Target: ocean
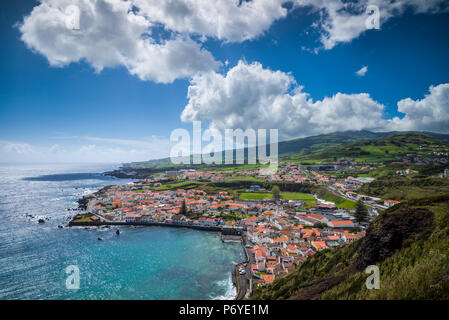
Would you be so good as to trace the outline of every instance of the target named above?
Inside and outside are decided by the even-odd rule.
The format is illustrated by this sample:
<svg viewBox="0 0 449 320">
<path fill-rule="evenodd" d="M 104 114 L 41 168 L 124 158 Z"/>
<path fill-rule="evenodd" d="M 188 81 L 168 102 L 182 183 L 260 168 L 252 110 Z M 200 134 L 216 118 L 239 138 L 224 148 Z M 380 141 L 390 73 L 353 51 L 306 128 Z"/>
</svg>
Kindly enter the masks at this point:
<svg viewBox="0 0 449 320">
<path fill-rule="evenodd" d="M 65 228 L 69 218 L 78 212 L 67 209 L 77 207 L 76 201 L 85 194 L 91 193 L 106 185 L 127 183 L 132 181 L 105 176 L 101 173 L 117 168 L 111 165 L 70 164 L 36 165 L 0 164 L 0 299 L 192 299 L 233 299 L 235 294 L 231 274 L 234 264 L 245 259 L 240 243 L 222 243 L 218 233 L 180 228 L 158 227 L 120 227 L 121 235 L 115 234 L 117 228 Z M 79 271 L 79 289 L 67 289 L 66 280 L 72 275 L 65 273 L 68 266 L 75 266 Z M 42 224 L 38 224 L 39 217 L 47 221 Z M 57 227 L 64 224 L 64 228 Z"/>
</svg>

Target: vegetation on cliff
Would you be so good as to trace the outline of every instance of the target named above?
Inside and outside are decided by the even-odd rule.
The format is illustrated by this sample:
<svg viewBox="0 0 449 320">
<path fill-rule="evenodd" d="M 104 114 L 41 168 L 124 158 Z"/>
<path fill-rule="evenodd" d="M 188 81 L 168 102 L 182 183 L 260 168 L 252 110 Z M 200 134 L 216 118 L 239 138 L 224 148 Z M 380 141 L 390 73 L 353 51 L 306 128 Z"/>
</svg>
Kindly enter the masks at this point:
<svg viewBox="0 0 449 320">
<path fill-rule="evenodd" d="M 388 136 L 376 140 L 362 141 L 355 142 L 331 148 L 325 149 L 321 151 L 298 156 L 292 156 L 291 158 L 301 162 L 306 163 L 321 161 L 330 162 L 334 161 L 339 158 L 352 158 L 358 161 L 397 161 L 396 157 L 412 153 L 417 154 L 426 154 L 429 150 L 426 148 L 420 148 L 420 146 L 435 145 L 444 145 L 444 143 L 423 134 L 398 134 L 394 135 Z"/>
<path fill-rule="evenodd" d="M 387 210 L 372 222 L 364 238 L 351 244 L 333 249 L 321 251 L 301 264 L 296 270 L 285 276 L 275 280 L 272 284 L 265 287 L 255 288 L 253 299 L 449 299 L 449 293 L 449 215 L 449 196 L 443 196 L 407 201 Z M 368 276 L 364 271 L 368 265 L 378 265 L 380 272 L 380 289 L 366 289 L 365 282 Z"/>
</svg>

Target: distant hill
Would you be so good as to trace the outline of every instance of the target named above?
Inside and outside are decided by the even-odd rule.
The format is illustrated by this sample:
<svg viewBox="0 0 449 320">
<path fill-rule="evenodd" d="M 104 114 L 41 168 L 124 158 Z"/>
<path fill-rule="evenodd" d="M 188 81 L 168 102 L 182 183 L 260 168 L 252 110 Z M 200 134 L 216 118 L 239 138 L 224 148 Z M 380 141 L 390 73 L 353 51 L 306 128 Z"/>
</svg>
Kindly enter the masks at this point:
<svg viewBox="0 0 449 320">
<path fill-rule="evenodd" d="M 288 158 L 292 160 L 297 160 L 302 162 L 333 161 L 339 158 L 352 158 L 358 161 L 395 161 L 396 157 L 408 154 L 426 155 L 433 150 L 431 148 L 422 146 L 437 145 L 441 145 L 447 147 L 446 143 L 443 142 L 423 133 L 416 133 L 402 133 L 385 136 L 379 139 L 355 142 L 336 147 L 307 154 L 291 154 Z"/>
<path fill-rule="evenodd" d="M 348 144 L 364 141 L 374 141 L 386 137 L 400 134 L 409 135 L 421 135 L 449 144 L 449 135 L 426 132 L 372 132 L 364 130 L 359 131 L 351 131 L 337 132 L 329 134 L 325 134 L 279 142 L 278 147 L 278 153 L 281 158 L 290 158 L 294 159 L 304 155 L 324 150 L 327 150 Z M 161 168 L 176 167 L 171 163 L 170 158 L 165 158 L 153 160 L 124 164 L 125 167 L 138 168 L 153 168 L 151 169 Z M 247 154 L 248 148 L 245 148 L 245 155 Z"/>
<path fill-rule="evenodd" d="M 449 216 L 447 212 L 449 205 L 449 195 L 444 196 L 408 201 L 387 210 L 372 222 L 365 237 L 351 244 L 321 251 L 300 264 L 296 270 L 276 280 L 266 287 L 255 288 L 252 299 L 268 300 L 279 299 L 335 299 L 340 300 L 357 299 L 449 299 L 449 275 L 447 267 L 449 260 Z M 378 266 L 380 273 L 380 289 L 366 289 L 365 282 L 368 276 L 364 271 L 369 264 Z"/>
<path fill-rule="evenodd" d="M 292 140 L 280 142 L 278 146 L 279 154 L 284 155 L 292 153 L 299 154 L 306 154 L 343 145 L 350 143 L 369 140 L 376 140 L 396 133 L 392 132 L 384 132 L 376 133 L 364 130 L 360 131 L 351 131 L 337 132 L 333 133 L 294 139 Z"/>
</svg>

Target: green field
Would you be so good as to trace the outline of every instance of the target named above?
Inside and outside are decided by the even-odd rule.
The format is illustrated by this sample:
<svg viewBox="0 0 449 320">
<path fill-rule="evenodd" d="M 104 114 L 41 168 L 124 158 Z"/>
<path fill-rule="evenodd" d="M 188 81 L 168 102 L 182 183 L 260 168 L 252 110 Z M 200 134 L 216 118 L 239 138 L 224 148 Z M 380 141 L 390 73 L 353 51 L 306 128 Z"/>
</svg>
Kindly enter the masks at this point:
<svg viewBox="0 0 449 320">
<path fill-rule="evenodd" d="M 310 194 L 297 192 L 293 192 L 295 193 L 281 193 L 281 198 L 287 200 L 300 200 L 304 201 L 304 207 L 311 207 L 315 206 L 316 202 L 316 200 L 314 196 Z"/>
<path fill-rule="evenodd" d="M 336 206 L 341 209 L 345 209 L 350 210 L 355 209 L 356 203 L 356 202 L 349 200 L 334 194 L 326 189 L 322 188 L 320 188 L 317 192 L 317 196 L 321 199 L 335 203 Z"/>
<path fill-rule="evenodd" d="M 331 149 L 324 150 L 304 155 L 295 156 L 291 154 L 290 159 L 302 163 L 315 163 L 332 162 L 339 158 L 352 158 L 358 162 L 382 161 L 387 162 L 391 162 L 396 161 L 396 156 L 401 156 L 410 153 L 416 154 L 424 156 L 429 156 L 431 150 L 423 149 L 418 148 L 421 145 L 441 143 L 429 137 L 419 134 L 397 134 L 399 135 L 390 136 L 374 141 L 365 141 L 353 143 Z"/>
<path fill-rule="evenodd" d="M 280 195 L 282 199 L 289 200 L 301 200 L 305 202 L 305 207 L 311 207 L 315 205 L 316 204 L 316 200 L 314 196 L 310 194 L 297 192 L 281 192 Z M 252 192 L 254 193 L 245 192 L 244 193 L 240 193 L 239 198 L 239 199 L 244 200 L 262 200 L 266 198 L 272 199 L 273 197 L 271 193 L 260 193 Z"/>
<path fill-rule="evenodd" d="M 310 200 L 314 201 L 316 200 L 314 196 L 310 194 L 297 192 L 284 192 L 280 194 L 282 199 L 291 200 Z"/>
<path fill-rule="evenodd" d="M 241 193 L 239 197 L 239 199 L 244 200 L 262 200 L 265 198 L 267 198 L 272 199 L 273 197 L 271 193 Z"/>
</svg>

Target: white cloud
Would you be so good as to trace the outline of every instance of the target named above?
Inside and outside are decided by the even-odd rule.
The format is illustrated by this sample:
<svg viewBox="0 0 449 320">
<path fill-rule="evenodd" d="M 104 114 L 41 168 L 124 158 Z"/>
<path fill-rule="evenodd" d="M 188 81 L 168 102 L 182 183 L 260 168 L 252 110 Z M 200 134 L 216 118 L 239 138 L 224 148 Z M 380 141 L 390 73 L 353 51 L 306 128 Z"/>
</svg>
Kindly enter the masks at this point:
<svg viewBox="0 0 449 320">
<path fill-rule="evenodd" d="M 19 28 L 22 34 L 21 38 L 29 48 L 44 55 L 52 66 L 65 66 L 73 62 L 86 61 L 98 72 L 107 67 L 124 66 L 133 74 L 144 80 L 152 80 L 157 82 L 168 83 L 178 78 L 187 78 L 199 71 L 214 70 L 220 66 L 219 62 L 215 61 L 211 54 L 187 36 L 180 35 L 157 42 L 152 38 L 151 30 L 152 24 L 148 19 L 132 11 L 132 2 L 119 0 L 42 0 L 23 21 Z M 80 10 L 80 30 L 69 29 L 66 25 L 67 16 L 64 11 L 70 5 L 77 5 Z"/>
<path fill-rule="evenodd" d="M 293 9 L 309 7 L 320 13 L 320 20 L 314 24 L 319 30 L 321 34 L 320 40 L 325 49 L 331 49 L 339 43 L 349 42 L 358 37 L 367 30 L 366 22 L 368 17 L 367 8 L 371 5 L 376 6 L 379 10 L 380 23 L 384 23 L 390 19 L 401 15 L 408 9 L 415 13 L 437 13 L 448 9 L 448 4 L 446 0 L 362 0 L 356 1 L 334 0 L 253 0 L 249 1 L 233 0 L 168 0 L 164 1 L 154 0 L 132 0 L 134 5 L 153 23 L 161 23 L 165 29 L 178 32 L 210 37 L 230 42 L 240 42 L 253 39 L 263 34 L 276 21 L 284 18 L 289 14 L 285 4 L 294 3 Z"/>
<path fill-rule="evenodd" d="M 311 7 L 321 14 L 320 22 L 314 24 L 321 34 L 320 39 L 324 49 L 328 50 L 334 48 L 337 44 L 350 42 L 368 30 L 366 23 L 369 16 L 366 11 L 369 5 L 376 6 L 379 10 L 379 26 L 392 18 L 400 16 L 408 9 L 417 14 L 422 13 L 429 13 L 433 14 L 449 10 L 449 3 L 445 0 L 366 0 L 354 1 L 332 0 L 295 0 L 296 7 Z"/>
<path fill-rule="evenodd" d="M 19 27 L 22 34 L 21 38 L 30 49 L 45 56 L 51 65 L 61 67 L 84 60 L 98 72 L 107 67 L 125 66 L 133 74 L 141 79 L 164 83 L 168 83 L 180 78 L 189 78 L 198 72 L 217 70 L 221 65 L 202 45 L 208 37 L 227 42 L 239 42 L 255 39 L 269 29 L 274 22 L 287 16 L 286 3 L 295 3 L 292 10 L 308 7 L 320 13 L 320 20 L 312 24 L 320 31 L 320 40 L 324 49 L 331 49 L 339 43 L 350 42 L 366 31 L 366 9 L 369 4 L 379 6 L 381 23 L 401 14 L 409 7 L 416 13 L 436 13 L 448 9 L 446 0 L 363 0 L 359 1 L 325 0 L 168 0 L 40 0 L 40 2 L 24 20 Z M 73 30 L 67 27 L 66 8 L 76 5 L 80 10 L 79 30 Z"/>
<path fill-rule="evenodd" d="M 341 93 L 315 101 L 298 85 L 291 75 L 282 72 L 265 69 L 258 63 L 240 63 L 223 75 L 211 73 L 196 76 L 191 82 L 189 89 L 189 101 L 181 115 L 182 121 L 209 120 L 211 128 L 221 131 L 225 128 L 264 129 L 278 128 L 281 140 L 291 138 L 348 130 L 399 131 L 418 130 L 449 133 L 449 83 L 432 86 L 422 100 L 403 99 L 398 102 L 398 110 L 406 115 L 401 118 L 385 119 L 383 115 L 384 106 L 372 99 L 368 93 L 350 94 Z M 138 140 L 88 136 L 84 137 L 71 136 L 64 139 L 72 142 L 54 144 L 48 147 L 34 145 L 24 142 L 0 141 L 0 162 L 87 162 L 112 163 L 138 161 L 169 157 L 171 144 L 168 138 L 155 136 Z"/>
<path fill-rule="evenodd" d="M 149 138 L 142 140 L 123 139 L 111 138 L 95 137 L 87 136 L 82 138 L 86 140 L 99 143 L 104 143 L 123 146 L 140 148 L 153 149 L 159 148 L 164 145 L 168 143 L 168 139 L 163 137 L 153 136 Z"/>
<path fill-rule="evenodd" d="M 283 18 L 287 15 L 287 9 L 282 6 L 288 0 L 254 0 L 250 1 L 230 0 L 167 0 L 163 1 L 157 0 L 133 0 L 134 5 L 138 7 L 143 14 L 152 22 L 156 23 L 160 23 L 167 29 L 183 33 L 196 34 L 216 38 L 222 40 L 236 42 L 240 42 L 253 39 L 262 34 L 269 29 L 274 21 Z"/>
<path fill-rule="evenodd" d="M 398 111 L 406 115 L 401 119 L 397 117 L 393 118 L 390 122 L 390 126 L 394 129 L 399 130 L 423 130 L 441 132 L 449 132 L 449 83 L 429 87 L 429 92 L 422 100 L 413 100 L 410 98 L 403 99 L 398 102 Z"/>
<path fill-rule="evenodd" d="M 367 93 L 355 94 L 345 94 L 339 93 L 332 97 L 327 97 L 322 100 L 314 101 L 309 94 L 302 91 L 302 87 L 297 85 L 295 79 L 289 74 L 279 71 L 264 69 L 260 63 L 247 64 L 241 60 L 236 66 L 232 68 L 224 75 L 212 72 L 195 76 L 191 81 L 188 91 L 189 102 L 184 109 L 181 116 L 182 121 L 205 120 L 211 120 L 211 127 L 221 130 L 228 128 L 256 129 L 263 128 L 279 128 L 281 138 L 290 138 L 344 130 L 379 129 L 383 123 L 382 117 L 384 106 L 373 100 Z"/>
<path fill-rule="evenodd" d="M 364 129 L 376 131 L 401 130 L 416 130 L 449 131 L 449 83 L 430 88 L 430 93 L 423 100 L 415 101 L 407 98 L 398 102 L 398 111 L 405 113 L 405 118 L 384 119 L 384 105 L 372 99 L 368 93 L 349 94 L 341 93 L 316 101 L 298 85 L 292 75 L 279 71 L 274 71 L 264 68 L 257 62 L 251 64 L 241 61 L 224 75 L 212 72 L 195 76 L 191 81 L 188 91 L 188 102 L 181 115 L 181 120 L 185 122 L 200 120 L 210 121 L 210 127 L 222 131 L 226 128 L 258 129 L 265 128 L 279 129 L 280 139 L 285 139 L 339 131 Z"/>
<path fill-rule="evenodd" d="M 0 162 L 77 162 L 116 163 L 138 161 L 168 157 L 170 149 L 170 143 L 169 139 L 161 137 L 153 137 L 142 140 L 136 140 L 94 137 L 84 137 L 80 138 L 72 137 L 70 144 L 55 144 L 48 146 L 33 145 L 25 142 L 0 141 Z"/>
<path fill-rule="evenodd" d="M 357 75 L 362 77 L 365 76 L 368 70 L 368 68 L 369 67 L 365 66 L 363 67 L 354 73 L 358 74 Z"/>
<path fill-rule="evenodd" d="M 32 146 L 27 143 L 17 142 L 4 141 L 0 141 L 0 146 L 4 151 L 9 153 L 24 154 L 28 154 L 33 152 L 34 151 Z"/>
</svg>

